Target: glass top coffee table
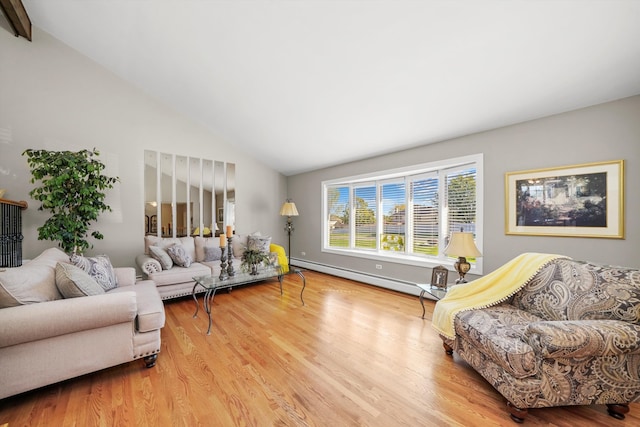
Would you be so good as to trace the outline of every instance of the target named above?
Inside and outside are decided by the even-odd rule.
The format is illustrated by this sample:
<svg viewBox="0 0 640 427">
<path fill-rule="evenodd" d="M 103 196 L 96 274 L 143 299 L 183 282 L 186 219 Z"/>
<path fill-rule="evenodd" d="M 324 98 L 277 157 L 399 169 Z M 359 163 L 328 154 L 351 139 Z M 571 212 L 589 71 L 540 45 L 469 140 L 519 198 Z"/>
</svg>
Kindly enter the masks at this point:
<svg viewBox="0 0 640 427">
<path fill-rule="evenodd" d="M 212 322 L 211 309 L 214 298 L 217 291 L 223 289 L 231 289 L 233 287 L 267 280 L 277 278 L 279 282 L 281 296 L 283 293 L 282 284 L 284 275 L 280 267 L 267 267 L 262 269 L 258 270 L 258 274 L 252 274 L 249 272 L 236 272 L 234 276 L 221 279 L 217 276 L 211 275 L 196 276 L 192 278 L 195 282 L 192 291 L 192 296 L 196 305 L 196 310 L 193 316 L 195 319 L 199 311 L 199 305 L 197 299 L 196 289 L 199 286 L 205 289 L 203 300 L 203 307 L 208 316 L 208 326 L 207 335 L 210 335 Z M 301 277 L 303 284 L 300 296 L 303 305 L 304 305 L 303 294 L 306 284 L 306 280 L 301 270 L 297 269 L 292 269 L 289 273 L 294 273 Z"/>
</svg>

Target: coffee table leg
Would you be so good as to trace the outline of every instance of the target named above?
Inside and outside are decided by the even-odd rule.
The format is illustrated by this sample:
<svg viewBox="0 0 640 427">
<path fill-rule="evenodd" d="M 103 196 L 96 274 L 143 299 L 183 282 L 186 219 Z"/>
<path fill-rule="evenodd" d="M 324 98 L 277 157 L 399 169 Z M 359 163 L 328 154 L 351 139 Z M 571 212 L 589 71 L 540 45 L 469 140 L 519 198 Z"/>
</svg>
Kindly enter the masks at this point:
<svg viewBox="0 0 640 427">
<path fill-rule="evenodd" d="M 196 307 L 195 313 L 193 314 L 193 318 L 196 318 L 199 310 L 199 305 L 197 301 L 197 296 L 195 290 L 198 285 L 198 283 L 195 283 L 192 290 L 192 296 L 194 300 Z"/>
<path fill-rule="evenodd" d="M 422 290 L 420 294 L 419 298 L 422 308 L 422 316 L 420 316 L 424 319 L 425 314 L 424 297 L 425 290 Z"/>
<path fill-rule="evenodd" d="M 294 272 L 301 277 L 301 278 L 303 282 L 303 286 L 301 290 L 300 296 L 302 304 L 305 305 L 303 298 L 303 293 L 306 286 L 306 279 L 301 270 L 295 269 Z"/>
<path fill-rule="evenodd" d="M 211 327 L 212 325 L 211 306 L 213 302 L 215 296 L 216 288 L 212 289 L 209 289 L 206 293 L 204 298 L 205 310 L 207 312 L 208 316 L 208 326 L 207 335 L 210 335 Z"/>
</svg>

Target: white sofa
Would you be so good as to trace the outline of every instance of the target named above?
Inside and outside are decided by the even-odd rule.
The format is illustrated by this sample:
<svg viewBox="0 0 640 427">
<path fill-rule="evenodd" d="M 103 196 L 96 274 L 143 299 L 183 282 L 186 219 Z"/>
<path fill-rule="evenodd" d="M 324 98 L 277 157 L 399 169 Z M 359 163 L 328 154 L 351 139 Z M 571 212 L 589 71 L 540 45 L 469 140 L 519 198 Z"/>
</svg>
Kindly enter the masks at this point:
<svg viewBox="0 0 640 427">
<path fill-rule="evenodd" d="M 166 300 L 191 295 L 195 284 L 193 277 L 205 275 L 220 275 L 221 261 L 217 259 L 210 261 L 206 260 L 206 248 L 219 248 L 220 241 L 218 237 L 199 237 L 163 238 L 155 236 L 145 236 L 145 253 L 136 256 L 136 263 L 143 273 L 144 277 L 154 282 L 162 299 Z M 155 246 L 163 248 L 167 248 L 173 245 L 181 245 L 192 260 L 191 264 L 187 268 L 175 264 L 168 268 L 150 254 L 149 246 Z M 260 237 L 270 242 L 270 238 L 257 235 L 238 235 L 233 236 L 231 245 L 233 253 L 232 262 L 233 267 L 236 272 L 242 271 L 241 258 L 249 243 L 250 236 Z M 284 273 L 288 272 L 287 258 L 283 247 L 269 242 L 268 246 L 271 253 L 277 254 L 278 261 Z M 198 287 L 195 292 L 204 292 L 203 288 Z M 228 246 L 224 253 L 227 254 Z"/>
<path fill-rule="evenodd" d="M 56 284 L 56 264 L 69 262 L 68 255 L 56 248 L 50 248 L 24 266 L 0 270 L 0 335 L 0 399 L 64 380 L 141 358 L 145 360 L 147 367 L 154 367 L 162 339 L 160 331 L 165 321 L 164 307 L 153 281 L 136 281 L 134 268 L 113 268 L 117 284 L 115 288 L 97 295 L 63 298 Z"/>
</svg>

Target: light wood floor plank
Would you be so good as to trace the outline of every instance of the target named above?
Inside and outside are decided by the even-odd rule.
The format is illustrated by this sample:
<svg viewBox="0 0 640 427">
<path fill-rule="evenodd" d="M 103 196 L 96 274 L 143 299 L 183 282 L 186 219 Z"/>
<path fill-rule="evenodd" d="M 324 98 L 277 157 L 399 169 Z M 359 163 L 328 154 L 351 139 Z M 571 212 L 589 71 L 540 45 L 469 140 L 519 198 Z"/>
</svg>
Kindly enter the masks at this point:
<svg viewBox="0 0 640 427">
<path fill-rule="evenodd" d="M 369 426 L 513 426 L 502 398 L 487 382 L 456 355 L 446 357 L 440 339 L 430 325 L 434 302 L 427 301 L 427 315 L 422 319 L 419 298 L 314 272 L 306 272 L 305 306 L 298 297 L 302 285 L 298 276 L 286 276 L 284 284 L 284 296 L 280 295 L 277 281 L 234 289 L 216 296 L 213 305 L 212 335 L 206 336 L 207 320 L 202 310 L 194 319 L 195 302 L 188 298 L 165 303 L 167 322 L 162 332 L 162 350 L 155 368 L 146 369 L 141 361 L 125 364 L 0 401 L 0 422 L 15 426 Z M 640 404 L 632 404 L 630 413 L 623 422 L 609 417 L 604 406 L 537 409 L 530 412 L 525 425 L 584 426 L 623 426 L 640 425 Z"/>
</svg>

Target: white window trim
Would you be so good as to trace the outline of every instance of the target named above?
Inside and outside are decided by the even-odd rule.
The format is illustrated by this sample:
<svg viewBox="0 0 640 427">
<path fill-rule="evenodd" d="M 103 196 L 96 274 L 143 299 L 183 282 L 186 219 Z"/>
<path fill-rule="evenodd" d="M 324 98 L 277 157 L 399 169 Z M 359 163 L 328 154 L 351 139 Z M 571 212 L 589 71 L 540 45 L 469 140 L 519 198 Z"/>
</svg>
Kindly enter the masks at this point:
<svg viewBox="0 0 640 427">
<path fill-rule="evenodd" d="M 438 265 L 444 265 L 452 269 L 455 260 L 450 259 L 441 254 L 436 258 L 429 258 L 404 253 L 384 252 L 379 250 L 337 249 L 329 247 L 328 236 L 328 222 L 325 216 L 327 209 L 327 190 L 329 186 L 348 183 L 361 185 L 366 183 L 387 181 L 400 178 L 410 174 L 415 175 L 443 169 L 447 169 L 475 162 L 476 170 L 476 226 L 475 241 L 479 251 L 483 252 L 484 223 L 483 219 L 484 205 L 484 177 L 483 154 L 479 153 L 449 159 L 441 160 L 395 169 L 328 180 L 321 182 L 322 205 L 321 214 L 321 252 L 388 262 L 431 268 Z M 483 275 L 483 258 L 479 256 L 469 273 Z M 442 245 L 448 230 L 441 230 L 440 240 Z M 440 194 L 443 194 L 444 180 L 439 180 Z M 350 198 L 353 204 L 353 186 L 349 185 L 351 193 Z M 352 205 L 350 212 L 353 221 L 355 213 Z M 356 239 L 352 234 L 349 239 Z M 441 227 L 446 227 L 443 221 Z"/>
</svg>

